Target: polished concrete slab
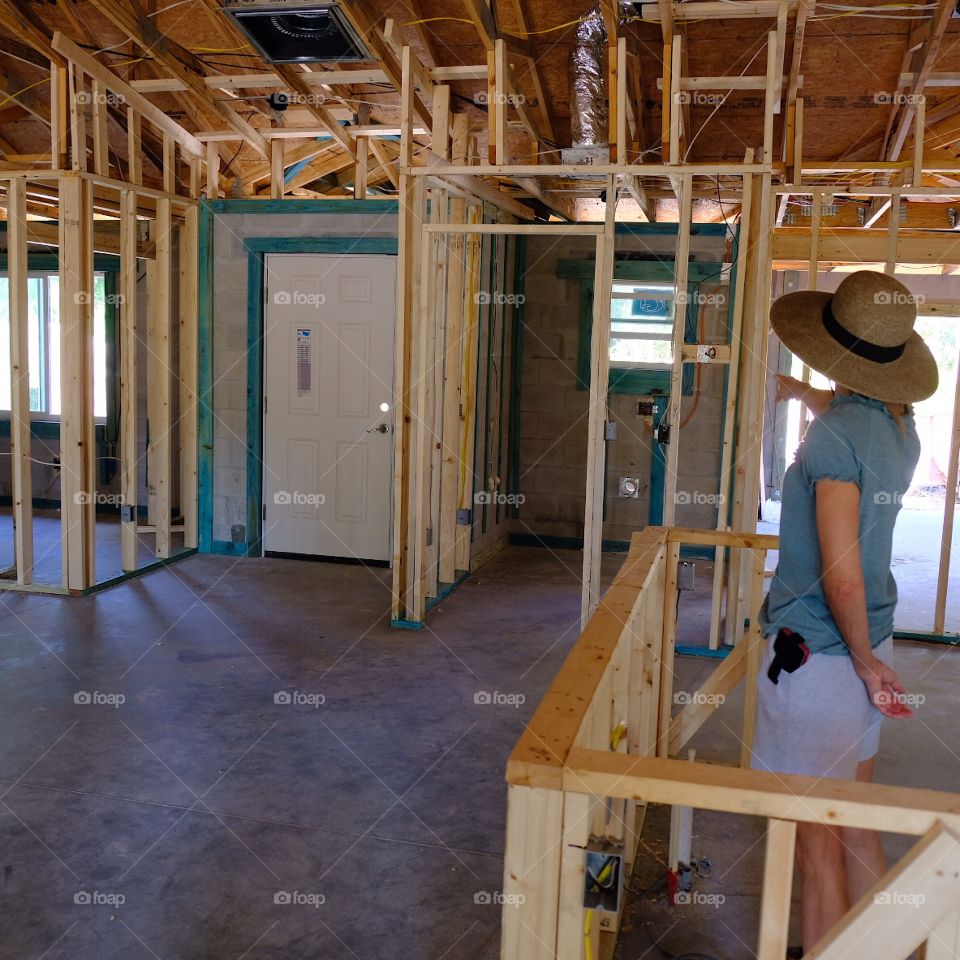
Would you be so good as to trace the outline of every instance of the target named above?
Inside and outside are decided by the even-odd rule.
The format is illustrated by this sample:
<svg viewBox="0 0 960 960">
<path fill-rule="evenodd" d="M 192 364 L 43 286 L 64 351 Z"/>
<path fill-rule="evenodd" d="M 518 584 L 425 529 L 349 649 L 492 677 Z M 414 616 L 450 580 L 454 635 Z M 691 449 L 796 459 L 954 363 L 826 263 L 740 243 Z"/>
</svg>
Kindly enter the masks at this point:
<svg viewBox="0 0 960 960">
<path fill-rule="evenodd" d="M 490 958 L 498 956 L 506 756 L 577 634 L 579 555 L 515 547 L 470 578 L 435 611 L 425 631 L 400 631 L 389 628 L 389 570 L 273 559 L 251 560 L 198 556 L 84 599 L 5 594 L 0 597 L 0 831 L 4 873 L 0 957 L 63 960 L 361 957 Z M 606 558 L 609 574 L 621 558 Z"/>
<path fill-rule="evenodd" d="M 483 568 L 436 608 L 423 632 L 389 629 L 389 571 L 334 564 L 198 556 L 83 599 L 0 594 L 0 848 L 3 860 L 0 959 L 74 960 L 323 958 L 493 960 L 498 953 L 507 755 L 578 633 L 580 554 L 514 546 Z M 951 696 L 960 677 L 960 654 L 944 648 L 908 645 L 898 648 L 909 689 L 930 695 L 919 719 L 885 736 L 881 770 L 885 780 L 960 790 Z M 717 957 L 740 957 L 756 912 L 759 825 L 718 827 L 705 815 L 697 817 L 698 852 L 714 861 L 714 879 L 729 895 L 729 912 L 718 916 L 733 933 L 717 940 L 718 917 L 689 908 L 682 924 L 690 943 L 707 943 Z M 620 956 L 640 957 L 662 927 L 664 905 L 650 897 L 643 916 L 629 915 Z M 734 754 L 735 697 L 695 741 L 701 756 Z M 704 642 L 702 600 L 684 595 L 680 621 L 686 643 Z M 654 815 L 644 836 L 645 869 L 657 874 L 665 824 Z M 681 657 L 677 684 L 693 685 L 713 662 Z M 604 576 L 609 579 L 623 557 L 604 556 Z"/>
</svg>

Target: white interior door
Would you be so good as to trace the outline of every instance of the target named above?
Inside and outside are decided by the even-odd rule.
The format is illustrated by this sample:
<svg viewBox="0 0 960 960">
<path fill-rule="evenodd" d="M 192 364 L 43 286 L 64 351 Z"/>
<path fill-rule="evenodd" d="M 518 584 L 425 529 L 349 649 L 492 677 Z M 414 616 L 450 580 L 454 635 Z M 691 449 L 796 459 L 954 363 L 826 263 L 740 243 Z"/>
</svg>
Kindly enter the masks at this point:
<svg viewBox="0 0 960 960">
<path fill-rule="evenodd" d="M 265 278 L 263 536 L 264 551 L 382 561 L 390 557 L 392 473 L 393 375 L 396 269 L 394 256 L 273 254 L 266 257 Z"/>
</svg>

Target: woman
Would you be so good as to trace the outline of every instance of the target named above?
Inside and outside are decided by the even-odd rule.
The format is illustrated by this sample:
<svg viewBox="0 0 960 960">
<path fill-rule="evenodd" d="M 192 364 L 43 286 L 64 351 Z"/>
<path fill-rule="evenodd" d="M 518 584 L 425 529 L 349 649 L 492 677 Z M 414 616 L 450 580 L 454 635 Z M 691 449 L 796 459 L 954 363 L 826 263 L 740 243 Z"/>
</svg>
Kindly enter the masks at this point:
<svg viewBox="0 0 960 960">
<path fill-rule="evenodd" d="M 904 701 L 905 691 L 891 665 L 896 585 L 890 570 L 894 523 L 919 458 L 920 446 L 910 405 L 933 394 L 939 384 L 935 359 L 914 329 L 916 309 L 908 290 L 892 277 L 862 270 L 845 278 L 834 294 L 808 291 L 789 294 L 773 303 L 771 325 L 786 347 L 837 385 L 834 391 L 817 391 L 790 379 L 781 380 L 779 392 L 801 397 L 816 414 L 784 478 L 778 566 L 759 618 L 767 640 L 758 681 L 757 721 L 752 767 L 781 773 L 870 781 L 873 776 L 882 717 L 905 718 L 913 714 Z M 800 822 L 797 835 L 797 855 L 802 879 L 804 948 L 806 953 L 886 870 L 877 832 Z"/>
</svg>

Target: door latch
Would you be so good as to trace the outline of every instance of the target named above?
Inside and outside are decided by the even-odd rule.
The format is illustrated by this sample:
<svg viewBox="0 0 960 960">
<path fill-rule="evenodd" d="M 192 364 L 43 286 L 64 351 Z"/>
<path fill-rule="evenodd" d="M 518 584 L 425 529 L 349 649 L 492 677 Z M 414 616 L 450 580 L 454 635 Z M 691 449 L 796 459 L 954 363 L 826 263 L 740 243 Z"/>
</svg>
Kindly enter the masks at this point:
<svg viewBox="0 0 960 960">
<path fill-rule="evenodd" d="M 367 433 L 376 432 L 383 434 L 389 432 L 390 428 L 387 423 L 382 423 L 378 425 L 370 428 L 366 431 Z"/>
</svg>

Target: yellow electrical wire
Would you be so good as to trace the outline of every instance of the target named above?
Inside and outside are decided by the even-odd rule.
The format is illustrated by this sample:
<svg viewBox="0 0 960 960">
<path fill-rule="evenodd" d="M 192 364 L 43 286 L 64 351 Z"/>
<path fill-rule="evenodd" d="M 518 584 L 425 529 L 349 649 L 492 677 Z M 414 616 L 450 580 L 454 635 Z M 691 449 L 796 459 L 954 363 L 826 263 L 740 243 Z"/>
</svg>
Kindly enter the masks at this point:
<svg viewBox="0 0 960 960">
<path fill-rule="evenodd" d="M 592 960 L 592 949 L 590 933 L 591 927 L 591 919 L 593 914 L 593 910 L 587 910 L 585 914 L 584 932 L 585 946 L 585 952 L 586 960 Z"/>
<path fill-rule="evenodd" d="M 14 100 L 22 94 L 41 84 L 49 82 L 50 78 L 51 77 L 47 76 L 13 93 L 8 94 L 4 99 L 0 100 L 0 109 L 8 103 Z"/>
</svg>

